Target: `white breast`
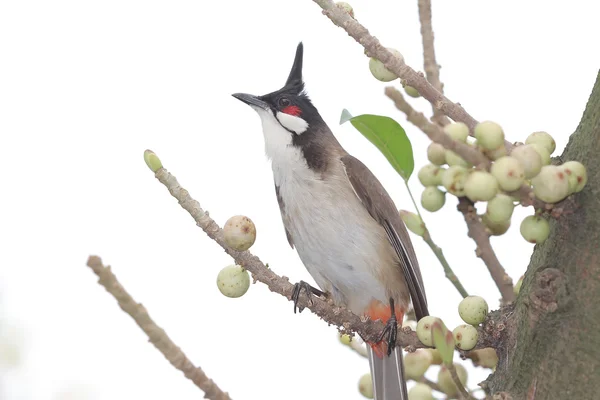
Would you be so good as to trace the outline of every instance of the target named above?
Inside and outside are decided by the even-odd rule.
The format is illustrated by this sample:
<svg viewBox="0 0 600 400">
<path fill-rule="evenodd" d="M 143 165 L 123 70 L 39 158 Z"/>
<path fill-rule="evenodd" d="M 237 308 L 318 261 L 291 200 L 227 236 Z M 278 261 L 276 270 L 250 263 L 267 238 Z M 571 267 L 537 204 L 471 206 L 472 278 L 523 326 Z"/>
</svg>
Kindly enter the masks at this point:
<svg viewBox="0 0 600 400">
<path fill-rule="evenodd" d="M 331 177 L 322 179 L 307 168 L 301 173 L 290 174 L 284 177 L 280 176 L 279 193 L 285 205 L 284 221 L 300 257 L 311 275 L 324 290 L 338 295 L 340 301 L 356 313 L 362 313 L 373 298 L 387 303 L 387 297 L 384 286 L 378 279 L 377 268 L 385 268 L 395 264 L 392 252 L 382 251 L 382 247 L 390 249 L 384 231 L 368 214 L 345 179 L 335 179 Z"/>
<path fill-rule="evenodd" d="M 375 269 L 394 265 L 397 261 L 383 229 L 368 213 L 356 196 L 346 176 L 341 163 L 332 165 L 333 169 L 324 176 L 308 168 L 300 149 L 292 145 L 291 133 L 282 128 L 270 111 L 257 110 L 262 119 L 266 153 L 271 161 L 275 184 L 284 203 L 283 218 L 284 224 L 304 265 L 320 287 L 333 295 L 334 300 L 360 315 L 374 298 L 387 304 L 388 298 L 384 285 L 380 281 Z"/>
</svg>

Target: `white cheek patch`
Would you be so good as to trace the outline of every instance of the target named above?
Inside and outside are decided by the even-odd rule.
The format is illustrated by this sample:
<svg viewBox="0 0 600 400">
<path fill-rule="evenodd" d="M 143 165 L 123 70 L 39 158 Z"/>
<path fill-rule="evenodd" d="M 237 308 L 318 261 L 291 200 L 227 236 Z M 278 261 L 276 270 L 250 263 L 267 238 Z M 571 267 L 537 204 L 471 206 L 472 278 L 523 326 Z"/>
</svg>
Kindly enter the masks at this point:
<svg viewBox="0 0 600 400">
<path fill-rule="evenodd" d="M 281 112 L 277 112 L 277 118 L 281 124 L 283 126 L 287 129 L 297 134 L 301 134 L 306 131 L 308 127 L 308 123 L 306 121 L 299 117 L 291 115 Z"/>
</svg>

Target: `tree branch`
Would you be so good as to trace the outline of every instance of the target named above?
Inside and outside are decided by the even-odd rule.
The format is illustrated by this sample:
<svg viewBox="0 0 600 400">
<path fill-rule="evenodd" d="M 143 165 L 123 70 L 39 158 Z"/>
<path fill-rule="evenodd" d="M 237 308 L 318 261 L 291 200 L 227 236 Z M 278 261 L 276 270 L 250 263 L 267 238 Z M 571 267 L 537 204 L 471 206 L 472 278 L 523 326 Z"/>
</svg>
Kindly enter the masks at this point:
<svg viewBox="0 0 600 400">
<path fill-rule="evenodd" d="M 181 206 L 193 217 L 197 224 L 207 235 L 221 246 L 235 261 L 239 265 L 243 267 L 251 273 L 254 280 L 266 284 L 271 291 L 278 293 L 290 300 L 294 287 L 287 277 L 280 277 L 264 265 L 260 259 L 248 251 L 237 251 L 228 246 L 224 240 L 222 229 L 201 207 L 198 201 L 194 200 L 186 189 L 182 188 L 175 177 L 164 168 L 160 168 L 155 172 L 155 176 L 162 184 L 166 186 L 172 196 L 176 198 Z M 359 317 L 342 307 L 336 306 L 330 302 L 312 295 L 309 302 L 305 296 L 301 296 L 298 303 L 300 308 L 307 308 L 330 324 L 336 325 L 341 332 L 351 334 L 356 331 L 365 341 L 378 342 L 380 334 L 385 326 L 380 320 L 373 321 Z M 418 339 L 415 333 L 409 329 L 399 330 L 396 344 L 411 351 L 417 348 L 426 347 Z"/>
<path fill-rule="evenodd" d="M 380 43 L 378 39 L 371 35 L 367 29 L 359 23 L 341 8 L 337 7 L 335 3 L 331 0 L 312 0 L 316 3 L 323 9 L 323 14 L 332 20 L 333 23 L 341 27 L 352 37 L 364 47 L 369 57 L 374 57 L 381 61 L 387 69 L 395 74 L 409 85 L 413 87 L 438 110 L 454 120 L 463 122 L 472 130 L 478 122 L 459 105 L 448 99 L 426 80 L 423 74 L 417 72 L 409 66 L 405 64 L 403 60 L 395 56 L 385 47 Z"/>
<path fill-rule="evenodd" d="M 506 303 L 514 301 L 515 297 L 512 280 L 500 263 L 491 245 L 488 234 L 483 224 L 480 220 L 472 203 L 466 198 L 459 198 L 458 209 L 463 215 L 468 228 L 468 234 L 475 242 L 477 246 L 476 255 L 483 260 L 502 296 L 502 301 Z"/>
<path fill-rule="evenodd" d="M 99 278 L 99 282 L 109 293 L 115 297 L 121 309 L 131 316 L 137 324 L 146 334 L 151 342 L 164 356 L 173 366 L 179 370 L 199 388 L 205 393 L 205 398 L 213 400 L 231 400 L 230 396 L 219 388 L 215 382 L 208 378 L 200 367 L 195 367 L 183 352 L 168 336 L 165 331 L 156 324 L 149 315 L 144 306 L 138 303 L 132 298 L 118 281 L 116 277 L 112 272 L 110 266 L 104 266 L 100 257 L 91 255 L 86 263 Z"/>
<path fill-rule="evenodd" d="M 431 0 L 418 0 L 418 9 L 421 28 L 420 32 L 422 36 L 424 63 L 424 69 L 427 79 L 436 90 L 443 94 L 443 86 L 439 76 L 439 65 L 436 60 L 434 42 L 434 35 L 432 25 L 432 21 Z M 450 122 L 441 111 L 432 105 L 433 113 L 432 120 L 444 126 Z"/>
<path fill-rule="evenodd" d="M 450 136 L 444 133 L 441 127 L 429 121 L 424 114 L 415 110 L 405 99 L 401 92 L 393 87 L 385 87 L 385 95 L 394 101 L 395 106 L 406 115 L 407 120 L 413 124 L 426 134 L 431 141 L 441 144 L 445 148 L 456 153 L 466 161 L 481 169 L 489 169 L 491 162 L 486 156 L 475 148 L 461 142 L 453 140 Z"/>
<path fill-rule="evenodd" d="M 367 29 L 347 13 L 343 8 L 339 7 L 331 0 L 312 0 L 323 9 L 323 13 L 336 25 L 341 27 L 360 44 L 364 47 L 367 56 L 376 58 L 382 62 L 385 67 L 418 91 L 420 95 L 429 101 L 435 109 L 451 118 L 452 120 L 465 123 L 472 133 L 478 121 L 474 118 L 459 104 L 451 101 L 427 81 L 423 73 L 417 72 L 383 46 L 376 37 L 372 36 Z M 506 149 L 510 150 L 513 146 L 510 142 L 505 141 Z"/>
</svg>

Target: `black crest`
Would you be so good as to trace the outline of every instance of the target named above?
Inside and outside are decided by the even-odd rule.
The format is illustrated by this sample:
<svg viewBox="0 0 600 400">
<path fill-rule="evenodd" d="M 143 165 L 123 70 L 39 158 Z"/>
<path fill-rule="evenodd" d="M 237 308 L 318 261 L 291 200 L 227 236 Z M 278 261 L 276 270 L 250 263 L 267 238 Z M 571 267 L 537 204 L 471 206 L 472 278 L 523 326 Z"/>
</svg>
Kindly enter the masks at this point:
<svg viewBox="0 0 600 400">
<path fill-rule="evenodd" d="M 287 80 L 284 88 L 295 91 L 297 95 L 301 93 L 304 88 L 304 84 L 302 78 L 303 56 L 303 45 L 301 41 L 297 47 L 294 62 Z"/>
</svg>

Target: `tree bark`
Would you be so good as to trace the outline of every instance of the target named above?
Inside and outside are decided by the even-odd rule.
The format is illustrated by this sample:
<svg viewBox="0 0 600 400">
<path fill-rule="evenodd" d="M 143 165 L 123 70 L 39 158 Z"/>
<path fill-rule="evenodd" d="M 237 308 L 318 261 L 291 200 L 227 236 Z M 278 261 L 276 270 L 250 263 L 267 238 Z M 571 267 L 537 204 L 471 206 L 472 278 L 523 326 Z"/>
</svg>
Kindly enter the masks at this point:
<svg viewBox="0 0 600 400">
<path fill-rule="evenodd" d="M 580 123 L 561 156 L 563 161 L 574 160 L 582 162 L 588 170 L 588 182 L 584 190 L 574 196 L 576 207 L 574 212 L 562 214 L 558 220 L 551 221 L 551 234 L 544 244 L 536 246 L 526 273 L 520 293 L 514 306 L 504 310 L 504 314 L 512 312 L 506 320 L 504 345 L 498 350 L 500 361 L 495 373 L 488 378 L 486 385 L 498 398 L 535 400 L 590 399 L 600 398 L 600 165 L 598 161 L 600 154 L 600 77 L 599 73 Z"/>
</svg>

